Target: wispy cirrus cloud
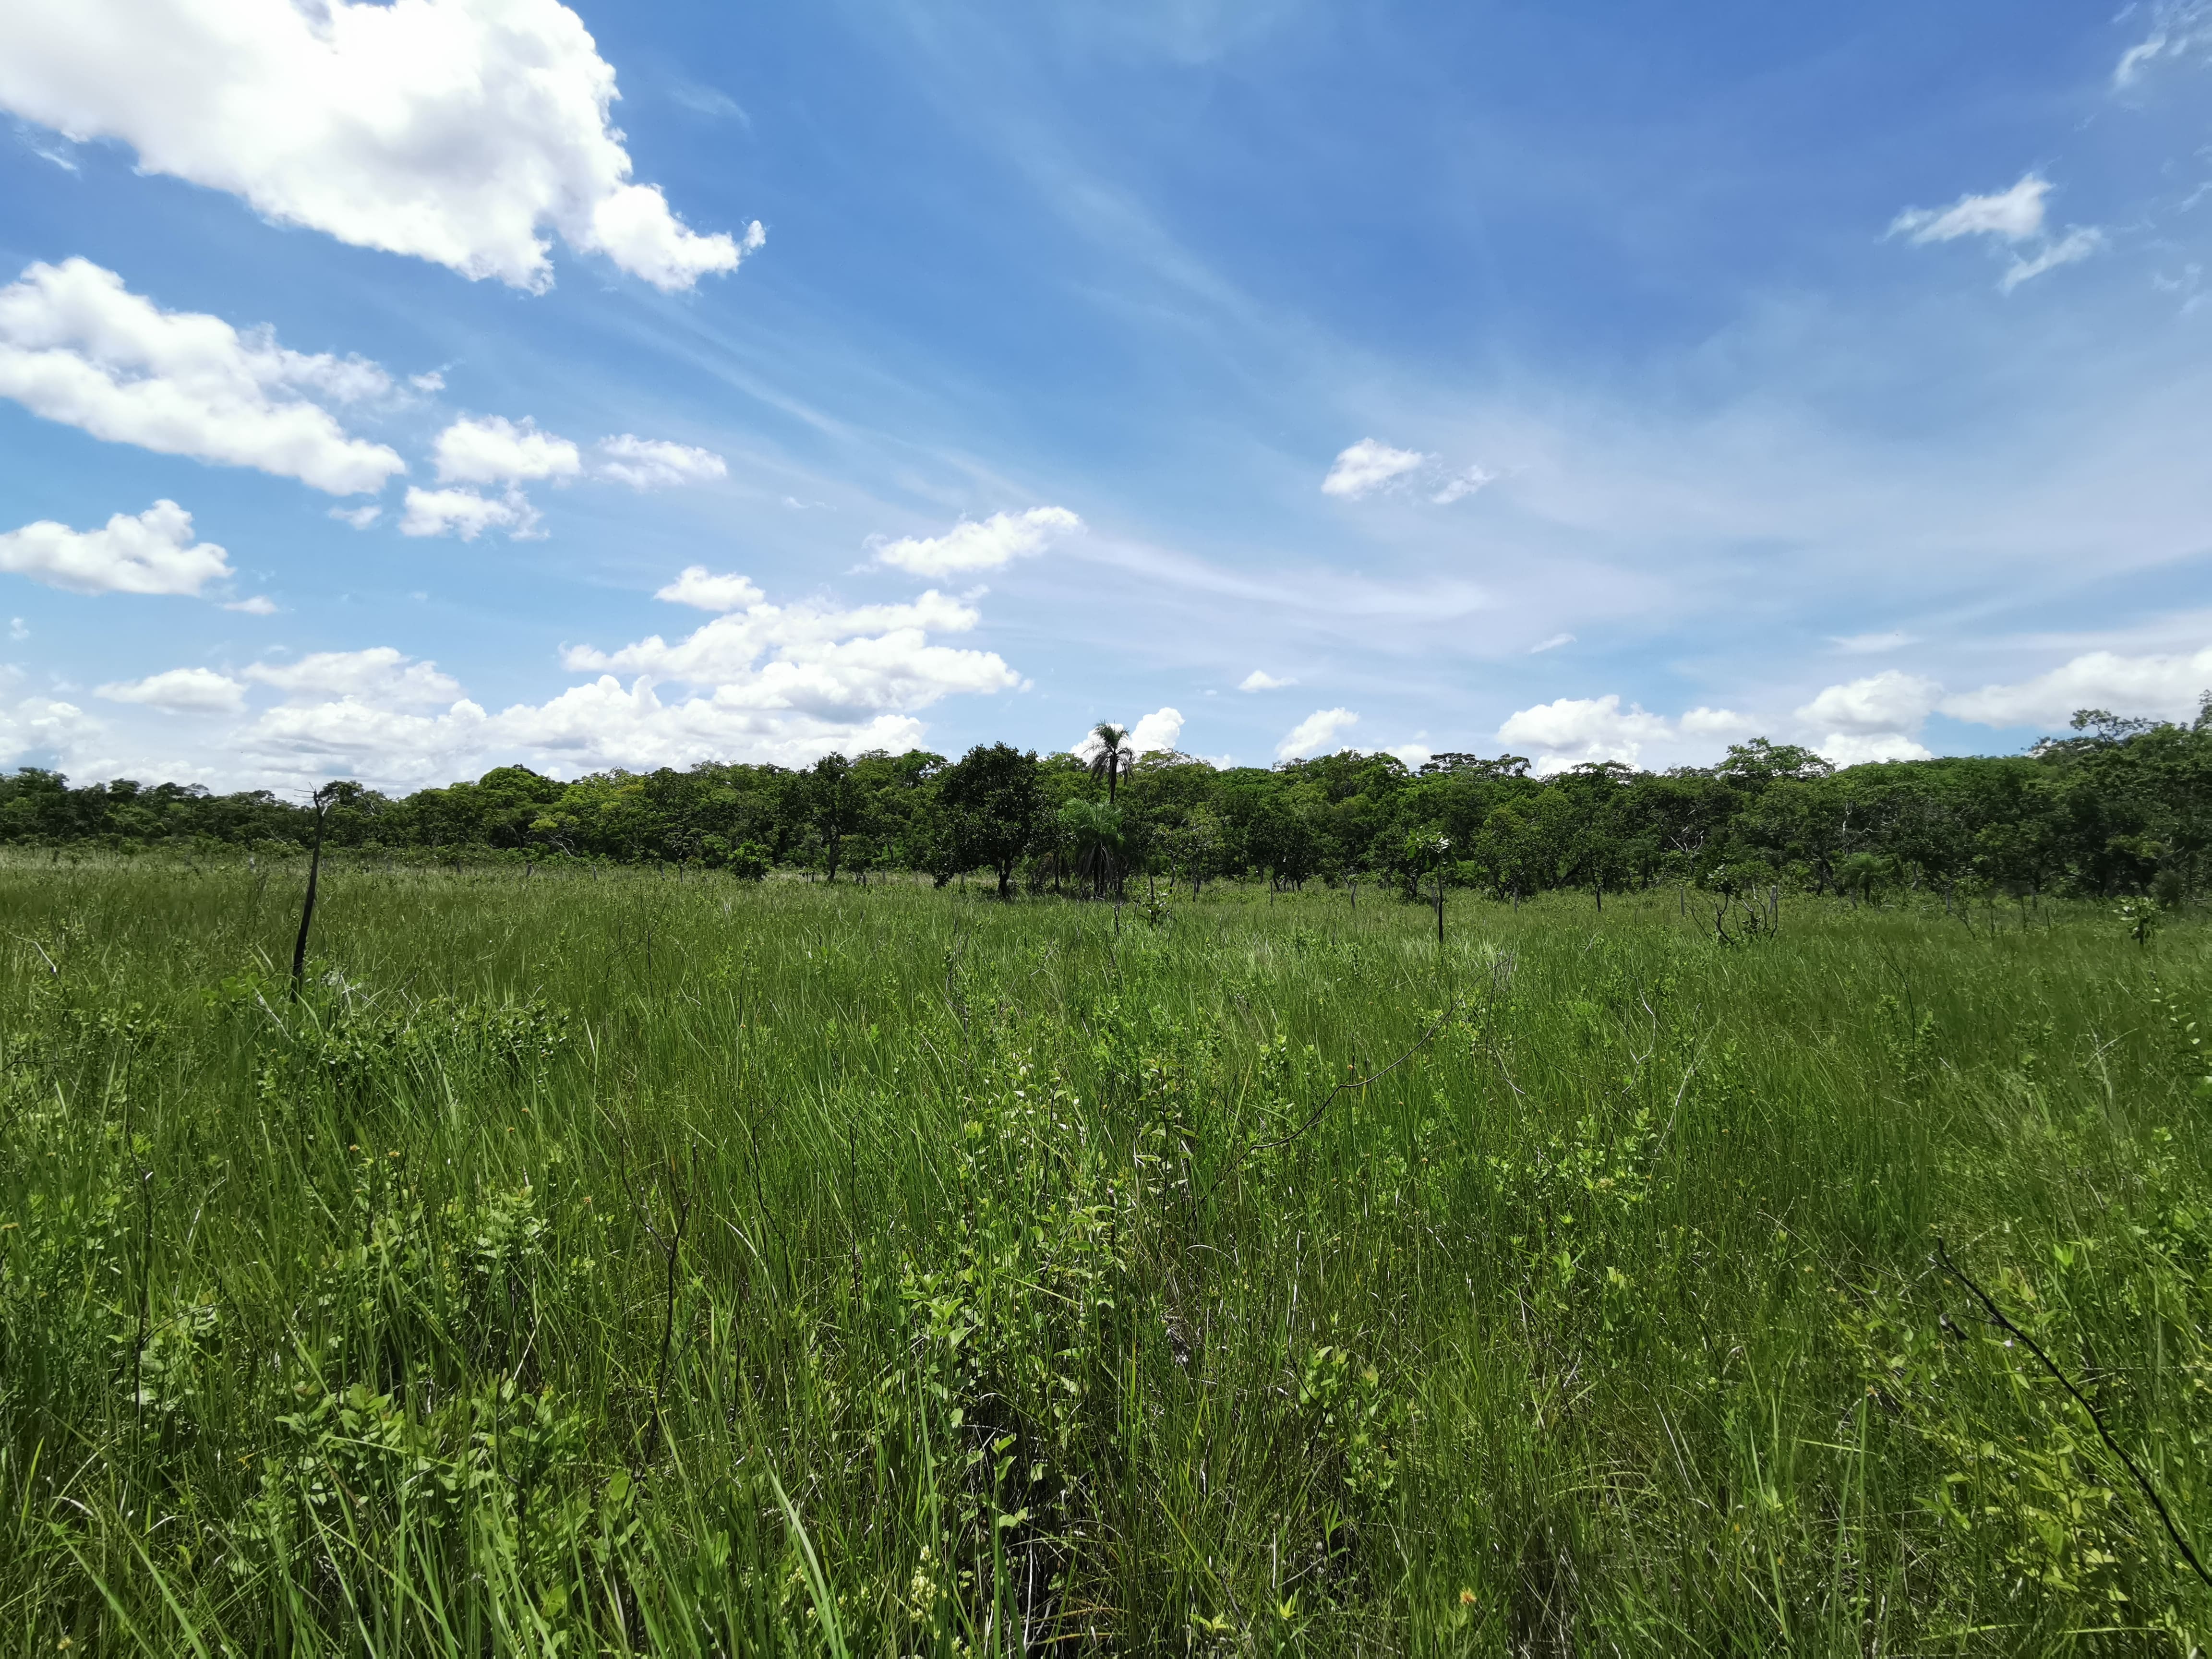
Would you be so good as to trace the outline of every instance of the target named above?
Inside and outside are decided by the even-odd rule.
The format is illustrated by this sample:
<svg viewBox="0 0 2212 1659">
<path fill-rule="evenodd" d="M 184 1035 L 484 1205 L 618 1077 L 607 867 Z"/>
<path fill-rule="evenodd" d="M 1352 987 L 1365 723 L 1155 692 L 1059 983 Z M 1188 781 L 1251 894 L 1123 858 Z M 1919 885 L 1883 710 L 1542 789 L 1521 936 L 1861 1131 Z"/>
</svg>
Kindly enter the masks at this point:
<svg viewBox="0 0 2212 1659">
<path fill-rule="evenodd" d="M 2095 227 L 2069 227 L 2062 235 L 2046 234 L 2046 202 L 2052 187 L 2049 180 L 2031 171 L 2006 191 L 1981 195 L 1967 194 L 1947 209 L 1905 209 L 1893 220 L 1887 233 L 1918 245 L 1948 242 L 1971 236 L 1986 236 L 2021 250 L 2009 261 L 1998 286 L 2008 294 L 2024 283 L 2056 268 L 2089 258 L 2105 246 L 2105 234 Z"/>
</svg>

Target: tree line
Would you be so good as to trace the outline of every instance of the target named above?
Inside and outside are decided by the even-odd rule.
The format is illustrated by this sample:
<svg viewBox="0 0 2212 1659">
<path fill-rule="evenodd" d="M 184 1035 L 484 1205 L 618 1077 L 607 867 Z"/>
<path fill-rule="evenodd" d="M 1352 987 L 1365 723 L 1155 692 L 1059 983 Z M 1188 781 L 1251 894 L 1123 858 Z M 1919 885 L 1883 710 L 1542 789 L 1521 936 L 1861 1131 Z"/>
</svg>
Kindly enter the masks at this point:
<svg viewBox="0 0 2212 1659">
<path fill-rule="evenodd" d="M 515 765 L 397 797 L 349 787 L 327 811 L 325 845 L 394 858 L 655 863 L 757 880 L 776 869 L 861 883 L 890 873 L 994 880 L 1000 893 L 1126 894 L 1132 878 L 1197 893 L 1211 880 L 1261 878 L 1280 888 L 1368 882 L 1425 894 L 1449 885 L 1512 900 L 1564 888 L 1607 894 L 1674 882 L 1729 893 L 1782 886 L 1868 899 L 1893 890 L 1967 895 L 2149 895 L 2172 903 L 2203 890 L 2212 793 L 2212 693 L 2190 724 L 2133 720 L 2090 709 L 2024 754 L 1833 766 L 1808 749 L 1761 739 L 1732 746 L 1718 764 L 1647 772 L 1606 761 L 1537 777 L 1524 757 L 1440 753 L 1414 769 L 1390 755 L 1351 750 L 1263 768 L 1219 768 L 1179 752 L 1133 753 L 1118 727 L 1101 726 L 1084 757 L 980 744 L 957 760 L 927 751 L 832 755 L 807 768 L 712 763 L 649 772 L 608 771 L 564 782 Z M 314 809 L 262 790 L 216 795 L 198 786 L 118 781 L 73 787 L 56 771 L 27 767 L 0 779 L 0 844 L 285 854 L 313 839 Z"/>
</svg>

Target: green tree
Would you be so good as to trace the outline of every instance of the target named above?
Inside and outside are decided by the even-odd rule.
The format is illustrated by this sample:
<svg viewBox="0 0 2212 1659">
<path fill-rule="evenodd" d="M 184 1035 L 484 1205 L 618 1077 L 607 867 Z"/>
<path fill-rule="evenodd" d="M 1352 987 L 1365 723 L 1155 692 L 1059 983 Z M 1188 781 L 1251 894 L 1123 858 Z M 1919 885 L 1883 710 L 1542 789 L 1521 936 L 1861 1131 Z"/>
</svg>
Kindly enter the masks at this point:
<svg viewBox="0 0 2212 1659">
<path fill-rule="evenodd" d="M 1014 869 L 1032 844 L 1042 815 L 1042 798 L 1037 756 L 1002 743 L 974 747 L 945 775 L 941 799 L 957 815 L 954 857 L 963 867 L 989 866 L 997 875 L 1000 899 L 1011 901 Z"/>
</svg>

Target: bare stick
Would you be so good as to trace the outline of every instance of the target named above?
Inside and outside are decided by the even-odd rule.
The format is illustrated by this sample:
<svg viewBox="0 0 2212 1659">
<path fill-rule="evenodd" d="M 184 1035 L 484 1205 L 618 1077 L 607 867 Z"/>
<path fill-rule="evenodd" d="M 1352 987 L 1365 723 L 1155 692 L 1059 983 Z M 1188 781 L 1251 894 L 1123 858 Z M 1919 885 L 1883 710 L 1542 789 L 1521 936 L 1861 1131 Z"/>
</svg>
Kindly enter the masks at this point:
<svg viewBox="0 0 2212 1659">
<path fill-rule="evenodd" d="M 1460 1000 L 1456 996 L 1439 1018 L 1413 1045 L 1386 1066 L 1362 1079 L 1338 1083 L 1297 1127 L 1283 1135 L 1250 1146 L 1212 1184 L 1213 1188 L 1256 1154 L 1289 1144 L 1313 1128 L 1340 1094 L 1363 1090 L 1404 1065 L 1442 1033 L 1459 1011 Z"/>
<path fill-rule="evenodd" d="M 1967 1289 L 1982 1305 L 1990 1321 L 2022 1343 L 2087 1414 L 2105 1443 L 2121 1462 L 2155 1510 L 2170 1539 L 2198 1578 L 2211 1586 L 2212 1578 L 2176 1525 L 2166 1506 L 2147 1476 L 2114 1437 L 2097 1410 L 2032 1337 L 2006 1316 L 1984 1289 L 1954 1263 L 1939 1237 L 1934 1258 L 1939 1266 Z"/>
</svg>

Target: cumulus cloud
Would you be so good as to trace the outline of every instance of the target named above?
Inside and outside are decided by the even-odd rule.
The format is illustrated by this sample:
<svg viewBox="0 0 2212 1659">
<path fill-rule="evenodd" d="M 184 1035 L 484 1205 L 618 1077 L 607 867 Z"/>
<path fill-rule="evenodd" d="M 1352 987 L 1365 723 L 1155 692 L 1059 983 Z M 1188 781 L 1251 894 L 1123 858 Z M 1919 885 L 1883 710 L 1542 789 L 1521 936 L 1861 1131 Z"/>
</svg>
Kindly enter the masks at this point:
<svg viewBox="0 0 2212 1659">
<path fill-rule="evenodd" d="M 1296 679 L 1291 678 L 1278 678 L 1255 668 L 1236 688 L 1242 692 L 1254 692 L 1286 688 L 1297 684 Z"/>
<path fill-rule="evenodd" d="M 778 606 L 758 599 L 709 622 L 673 644 L 657 635 L 613 651 L 576 646 L 563 656 L 568 668 L 638 675 L 651 682 L 672 681 L 712 688 L 717 705 L 732 709 L 799 710 L 823 715 L 916 710 L 953 693 L 987 694 L 1016 688 L 1022 679 L 996 653 L 933 644 L 929 635 L 969 631 L 981 620 L 975 609 L 930 589 L 911 603 L 827 610 L 805 605 Z"/>
<path fill-rule="evenodd" d="M 432 447 L 439 481 L 445 483 L 491 484 L 573 477 L 582 470 L 578 447 L 568 440 L 539 431 L 531 417 L 516 423 L 501 416 L 458 419 L 438 434 Z"/>
<path fill-rule="evenodd" d="M 1358 722 L 1358 714 L 1340 707 L 1315 711 L 1291 730 L 1277 745 L 1276 755 L 1278 761 L 1306 757 L 1334 748 L 1337 736 Z"/>
<path fill-rule="evenodd" d="M 1932 679 L 1891 669 L 1876 675 L 1824 689 L 1810 702 L 1796 710 L 1796 717 L 1809 725 L 1826 726 L 1844 733 L 1867 735 L 1912 731 L 1937 705 L 1942 696 L 1942 686 Z"/>
<path fill-rule="evenodd" d="M 1618 694 L 1595 698 L 1560 699 L 1514 713 L 1498 728 L 1499 739 L 1512 748 L 1529 747 L 1537 750 L 1536 769 L 1540 774 L 1562 770 L 1577 764 L 1612 760 L 1635 765 L 1645 742 L 1663 741 L 1672 735 L 1668 720 L 1633 705 L 1623 711 Z"/>
<path fill-rule="evenodd" d="M 1185 721 L 1180 712 L 1172 707 L 1164 707 L 1140 718 L 1132 732 L 1129 745 L 1139 756 L 1157 752 L 1169 752 L 1176 750 Z"/>
<path fill-rule="evenodd" d="M 663 601 L 686 605 L 705 611 L 724 612 L 744 609 L 764 602 L 765 593 L 748 578 L 737 574 L 710 574 L 704 566 L 686 567 L 676 580 L 657 590 L 654 597 Z"/>
<path fill-rule="evenodd" d="M 246 678 L 278 689 L 290 702 L 303 703 L 322 699 L 352 699 L 385 706 L 413 708 L 449 702 L 461 691 L 458 682 L 438 670 L 434 662 L 413 660 L 392 647 L 381 647 L 349 652 L 313 653 L 291 664 L 256 663 L 242 671 Z"/>
<path fill-rule="evenodd" d="M 0 392 L 46 418 L 80 428 L 100 439 L 287 476 L 336 495 L 374 491 L 405 465 L 392 448 L 348 435 L 331 414 L 306 392 L 340 404 L 381 395 L 391 388 L 382 368 L 359 358 L 304 355 L 279 347 L 266 327 L 243 333 L 211 314 L 163 312 L 145 297 L 128 292 L 118 275 L 78 257 L 56 265 L 36 262 L 0 293 Z M 0 9 L 0 18 L 19 18 L 45 9 L 18 6 Z M 4 39 L 0 39 L 0 65 L 8 62 Z"/>
<path fill-rule="evenodd" d="M 254 595 L 241 600 L 223 603 L 220 607 L 225 611 L 260 617 L 276 614 L 278 608 L 273 600 L 264 595 Z"/>
<path fill-rule="evenodd" d="M 1418 485 L 1431 505 L 1447 506 L 1475 494 L 1499 476 L 1478 464 L 1449 471 L 1438 457 L 1413 450 L 1399 449 L 1367 437 L 1340 452 L 1321 486 L 1324 494 L 1355 501 L 1377 491 Z"/>
<path fill-rule="evenodd" d="M 228 676 L 201 666 L 173 669 L 133 681 L 106 684 L 96 688 L 96 695 L 109 701 L 143 705 L 173 713 L 234 713 L 242 708 L 246 686 Z"/>
<path fill-rule="evenodd" d="M 376 523 L 381 517 L 383 508 L 374 503 L 350 508 L 337 507 L 330 508 L 329 516 L 357 530 L 366 530 Z"/>
<path fill-rule="evenodd" d="M 223 547 L 194 540 L 190 513 L 165 498 L 136 517 L 118 513 L 100 529 L 81 532 L 45 520 L 0 536 L 0 570 L 75 592 L 198 596 L 207 583 L 233 575 Z"/>
<path fill-rule="evenodd" d="M 659 186 L 635 183 L 621 132 L 609 123 L 616 78 L 580 18 L 556 0 L 74 0 L 68 5 L 18 4 L 0 8 L 0 105 L 72 138 L 114 137 L 132 146 L 142 168 L 239 195 L 271 220 L 308 226 L 349 243 L 439 262 L 473 279 L 489 276 L 537 291 L 551 282 L 546 229 L 664 289 L 689 289 L 701 275 L 732 269 L 765 239 L 757 222 L 738 236 L 696 234 L 675 216 Z"/>
<path fill-rule="evenodd" d="M 0 709 L 0 764 L 63 763 L 103 732 L 100 722 L 70 702 L 40 696 L 32 696 Z"/>
<path fill-rule="evenodd" d="M 724 458 L 708 450 L 624 434 L 603 439 L 598 447 L 603 458 L 597 469 L 599 474 L 640 490 L 710 482 L 727 476 Z"/>
<path fill-rule="evenodd" d="M 1179 711 L 1170 707 L 1164 707 L 1140 718 L 1128 731 L 1125 746 L 1139 757 L 1155 752 L 1167 752 L 1176 750 L 1185 720 Z M 1093 729 L 1067 752 L 1087 763 L 1101 751 L 1104 745 Z"/>
<path fill-rule="evenodd" d="M 289 775 L 304 781 L 343 775 L 391 787 L 418 786 L 485 769 L 495 740 L 483 708 L 464 698 L 436 715 L 411 713 L 353 697 L 318 702 L 285 703 L 265 710 L 232 738 L 232 748 L 256 774 Z"/>
<path fill-rule="evenodd" d="M 1324 494 L 1356 501 L 1421 468 L 1431 459 L 1420 452 L 1395 448 L 1371 438 L 1364 438 L 1340 451 L 1321 487 Z"/>
<path fill-rule="evenodd" d="M 908 538 L 877 544 L 874 550 L 880 562 L 924 577 L 942 577 L 1001 568 L 1018 557 L 1036 555 L 1060 536 L 1079 532 L 1085 526 L 1074 513 L 1058 507 L 1042 507 L 1018 514 L 1000 513 L 981 521 L 963 520 L 940 537 L 927 538 Z"/>
<path fill-rule="evenodd" d="M 490 529 L 504 529 L 512 539 L 532 539 L 538 534 L 539 514 L 519 490 L 510 489 L 501 497 L 488 497 L 469 489 L 425 489 L 412 486 L 406 491 L 401 534 L 418 538 L 451 534 L 465 542 Z"/>
<path fill-rule="evenodd" d="M 1840 767 L 1887 761 L 1924 760 L 1933 757 L 1930 750 L 1917 739 L 1902 732 L 1862 734 L 1838 732 L 1830 734 L 1814 746 L 1823 757 Z"/>
<path fill-rule="evenodd" d="M 278 688 L 287 699 L 240 729 L 230 746 L 244 763 L 264 772 L 304 778 L 345 774 L 398 786 L 459 775 L 514 759 L 563 774 L 614 767 L 686 766 L 704 759 L 742 759 L 801 765 L 834 750 L 903 749 L 919 744 L 927 731 L 916 713 L 951 694 L 1005 691 L 1024 683 L 995 653 L 937 646 L 928 635 L 970 629 L 980 620 L 973 610 L 931 592 L 911 604 L 836 610 L 768 605 L 755 588 L 743 611 L 720 616 L 673 645 L 656 636 L 611 652 L 582 646 L 566 653 L 568 667 L 603 672 L 539 704 L 521 703 L 489 714 L 431 663 L 412 660 L 393 648 L 318 654 L 295 664 L 253 664 L 240 678 Z M 672 586 L 719 580 L 718 603 L 746 598 L 729 587 L 744 578 L 712 578 L 696 569 Z M 690 696 L 664 696 L 669 683 L 690 684 Z"/>
<path fill-rule="evenodd" d="M 1993 684 L 1943 699 L 1942 711 L 1960 720 L 1995 727 L 2037 726 L 2053 730 L 2063 726 L 2077 709 L 2099 707 L 2124 715 L 2179 720 L 2193 714 L 2199 695 L 2212 685 L 2212 647 L 2191 653 L 2126 655 L 2105 650 L 2078 655 L 2057 669 L 2014 684 Z"/>
<path fill-rule="evenodd" d="M 1699 707 L 1686 711 L 1677 723 L 1679 732 L 1685 737 L 1713 737 L 1723 738 L 1748 736 L 1756 730 L 1759 722 L 1750 716 L 1729 709 Z"/>
</svg>

